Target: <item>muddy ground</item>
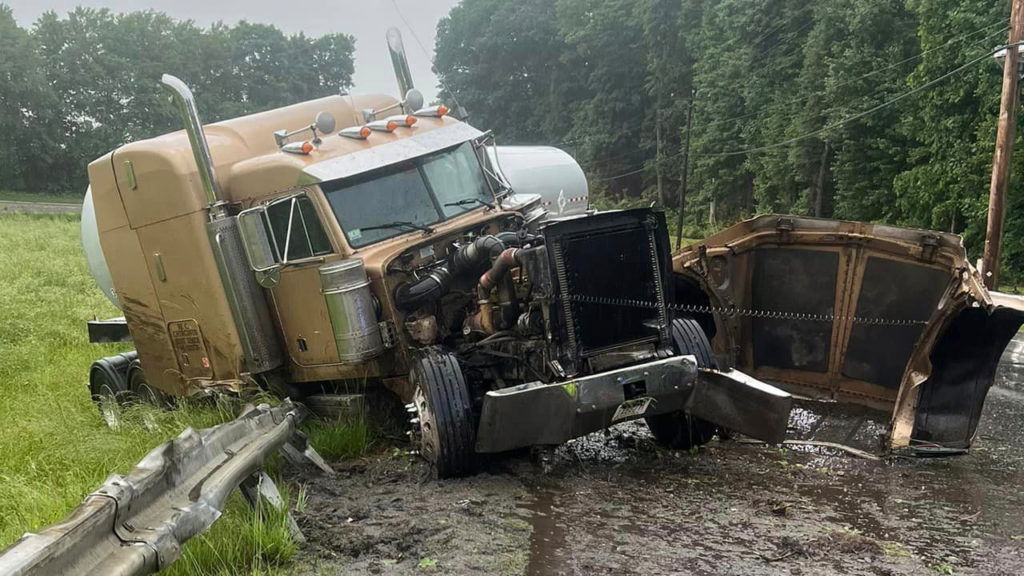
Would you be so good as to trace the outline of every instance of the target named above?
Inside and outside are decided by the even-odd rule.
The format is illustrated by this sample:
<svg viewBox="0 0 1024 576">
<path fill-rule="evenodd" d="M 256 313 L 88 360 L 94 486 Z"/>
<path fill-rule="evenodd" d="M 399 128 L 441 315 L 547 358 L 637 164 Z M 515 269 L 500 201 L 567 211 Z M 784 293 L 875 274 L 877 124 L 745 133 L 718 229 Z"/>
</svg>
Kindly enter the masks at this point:
<svg viewBox="0 0 1024 576">
<path fill-rule="evenodd" d="M 573 442 L 542 458 L 526 453 L 490 461 L 480 475 L 459 481 L 431 481 L 423 465 L 398 451 L 340 465 L 335 478 L 304 478 L 308 496 L 298 519 L 308 541 L 295 574 L 488 574 L 542 576 L 624 574 L 820 575 L 1024 574 L 1024 355 L 1016 342 L 1017 355 L 1008 352 L 986 406 L 976 446 L 969 455 L 949 458 L 867 460 L 826 448 L 776 447 L 717 440 L 695 453 L 673 453 L 657 448 L 641 423 L 629 423 Z M 869 413 L 821 404 L 801 404 L 791 419 L 791 438 L 836 441 L 874 450 L 886 423 Z"/>
</svg>

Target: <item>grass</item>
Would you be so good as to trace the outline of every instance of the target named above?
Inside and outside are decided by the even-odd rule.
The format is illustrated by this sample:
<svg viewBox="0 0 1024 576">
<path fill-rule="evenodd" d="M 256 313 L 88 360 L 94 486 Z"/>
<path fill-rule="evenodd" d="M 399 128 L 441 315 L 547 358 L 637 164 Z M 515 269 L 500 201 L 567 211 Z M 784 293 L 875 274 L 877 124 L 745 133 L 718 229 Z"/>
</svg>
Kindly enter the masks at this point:
<svg viewBox="0 0 1024 576">
<path fill-rule="evenodd" d="M 303 425 L 303 431 L 307 434 L 310 443 L 322 457 L 331 461 L 360 456 L 366 453 L 371 443 L 371 433 L 365 418 L 328 422 L 312 420 Z"/>
<path fill-rule="evenodd" d="M 23 192 L 19 192 L 0 190 L 0 201 L 36 202 L 49 203 L 74 204 L 80 205 L 84 199 L 84 194 L 54 194 Z"/>
<path fill-rule="evenodd" d="M 94 345 L 87 342 L 85 322 L 95 314 L 101 317 L 117 316 L 116 311 L 99 292 L 86 268 L 79 243 L 79 223 L 77 215 L 0 214 L 0 308 L 5 314 L 0 326 L 0 491 L 0 547 L 6 547 L 23 534 L 59 521 L 112 473 L 126 473 L 152 448 L 188 427 L 207 427 L 233 417 L 229 407 L 187 404 L 170 413 L 148 408 L 127 409 L 117 431 L 108 429 L 90 398 L 86 386 L 89 367 L 95 359 L 127 349 L 122 345 Z M 186 544 L 182 558 L 168 573 L 181 576 L 206 575 L 270 574 L 294 554 L 295 548 L 281 513 L 250 509 L 236 493 L 212 530 Z"/>
</svg>

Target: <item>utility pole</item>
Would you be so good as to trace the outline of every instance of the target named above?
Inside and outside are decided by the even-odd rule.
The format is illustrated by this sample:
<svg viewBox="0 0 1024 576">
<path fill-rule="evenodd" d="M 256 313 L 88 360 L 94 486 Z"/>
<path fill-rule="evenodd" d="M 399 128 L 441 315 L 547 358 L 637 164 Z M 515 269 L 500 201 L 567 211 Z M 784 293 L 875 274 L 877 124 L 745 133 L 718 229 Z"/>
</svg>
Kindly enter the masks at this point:
<svg viewBox="0 0 1024 576">
<path fill-rule="evenodd" d="M 1000 111 L 995 148 L 991 181 L 985 246 L 982 267 L 984 281 L 987 288 L 995 290 L 998 286 L 1002 235 L 1005 216 L 1005 203 L 1010 180 L 1010 172 L 1015 134 L 1018 99 L 1018 88 L 1020 56 L 1018 44 L 1024 39 L 1024 0 L 1012 0 L 1009 33 L 1004 64 Z"/>
<path fill-rule="evenodd" d="M 656 161 L 655 161 L 658 201 L 664 209 L 669 204 L 663 190 L 662 161 L 661 107 L 659 106 L 656 115 Z"/>
<path fill-rule="evenodd" d="M 823 143 L 822 152 L 818 172 L 814 182 L 814 187 L 815 191 L 814 200 L 813 216 L 822 218 L 824 209 L 824 200 L 823 196 L 827 175 L 830 144 L 826 139 Z"/>
<path fill-rule="evenodd" d="M 694 103 L 696 91 L 692 89 L 690 100 L 687 109 L 687 114 L 685 138 L 683 153 L 682 171 L 678 203 L 678 213 L 676 237 L 676 248 L 680 246 L 682 238 L 682 233 L 685 210 L 685 200 L 687 191 L 688 179 L 688 170 L 692 125 L 692 119 Z M 1017 1 L 1024 2 L 1024 0 L 1014 0 Z"/>
</svg>

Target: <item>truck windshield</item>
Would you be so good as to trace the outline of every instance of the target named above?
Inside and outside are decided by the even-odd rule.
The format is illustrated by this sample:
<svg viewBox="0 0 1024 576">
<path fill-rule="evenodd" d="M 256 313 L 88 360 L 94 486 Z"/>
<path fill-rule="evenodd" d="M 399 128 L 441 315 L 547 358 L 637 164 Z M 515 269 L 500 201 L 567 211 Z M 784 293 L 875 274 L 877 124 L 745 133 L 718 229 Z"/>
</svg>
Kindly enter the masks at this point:
<svg viewBox="0 0 1024 576">
<path fill-rule="evenodd" d="M 456 147 L 381 170 L 351 178 L 328 183 L 321 186 L 351 246 L 361 247 L 417 229 L 427 229 L 430 225 L 445 221 L 482 205 L 493 205 L 494 198 L 471 143 L 467 142 Z"/>
</svg>

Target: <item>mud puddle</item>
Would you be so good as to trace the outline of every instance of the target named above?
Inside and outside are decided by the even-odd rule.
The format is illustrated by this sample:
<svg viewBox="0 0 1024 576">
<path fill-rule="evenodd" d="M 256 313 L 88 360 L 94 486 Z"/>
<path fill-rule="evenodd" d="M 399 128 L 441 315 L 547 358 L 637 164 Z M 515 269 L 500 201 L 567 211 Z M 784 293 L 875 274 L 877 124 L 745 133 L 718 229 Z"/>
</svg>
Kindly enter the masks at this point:
<svg viewBox="0 0 1024 576">
<path fill-rule="evenodd" d="M 493 460 L 474 478 L 440 482 L 429 479 L 424 466 L 402 454 L 384 454 L 341 466 L 335 479 L 312 478 L 305 482 L 307 498 L 298 520 L 309 541 L 296 574 L 483 574 L 544 576 L 621 574 L 846 575 L 1024 574 L 1024 450 L 1019 439 L 1024 427 L 1024 368 L 1006 363 L 987 403 L 975 448 L 967 456 L 939 459 L 862 460 L 827 448 L 793 446 L 784 449 L 719 440 L 693 453 L 668 452 L 656 447 L 642 424 L 633 422 L 572 442 L 541 458 L 524 454 Z M 887 424 L 872 413 L 814 404 L 799 406 L 791 420 L 791 438 L 824 439 L 874 451 Z"/>
</svg>

